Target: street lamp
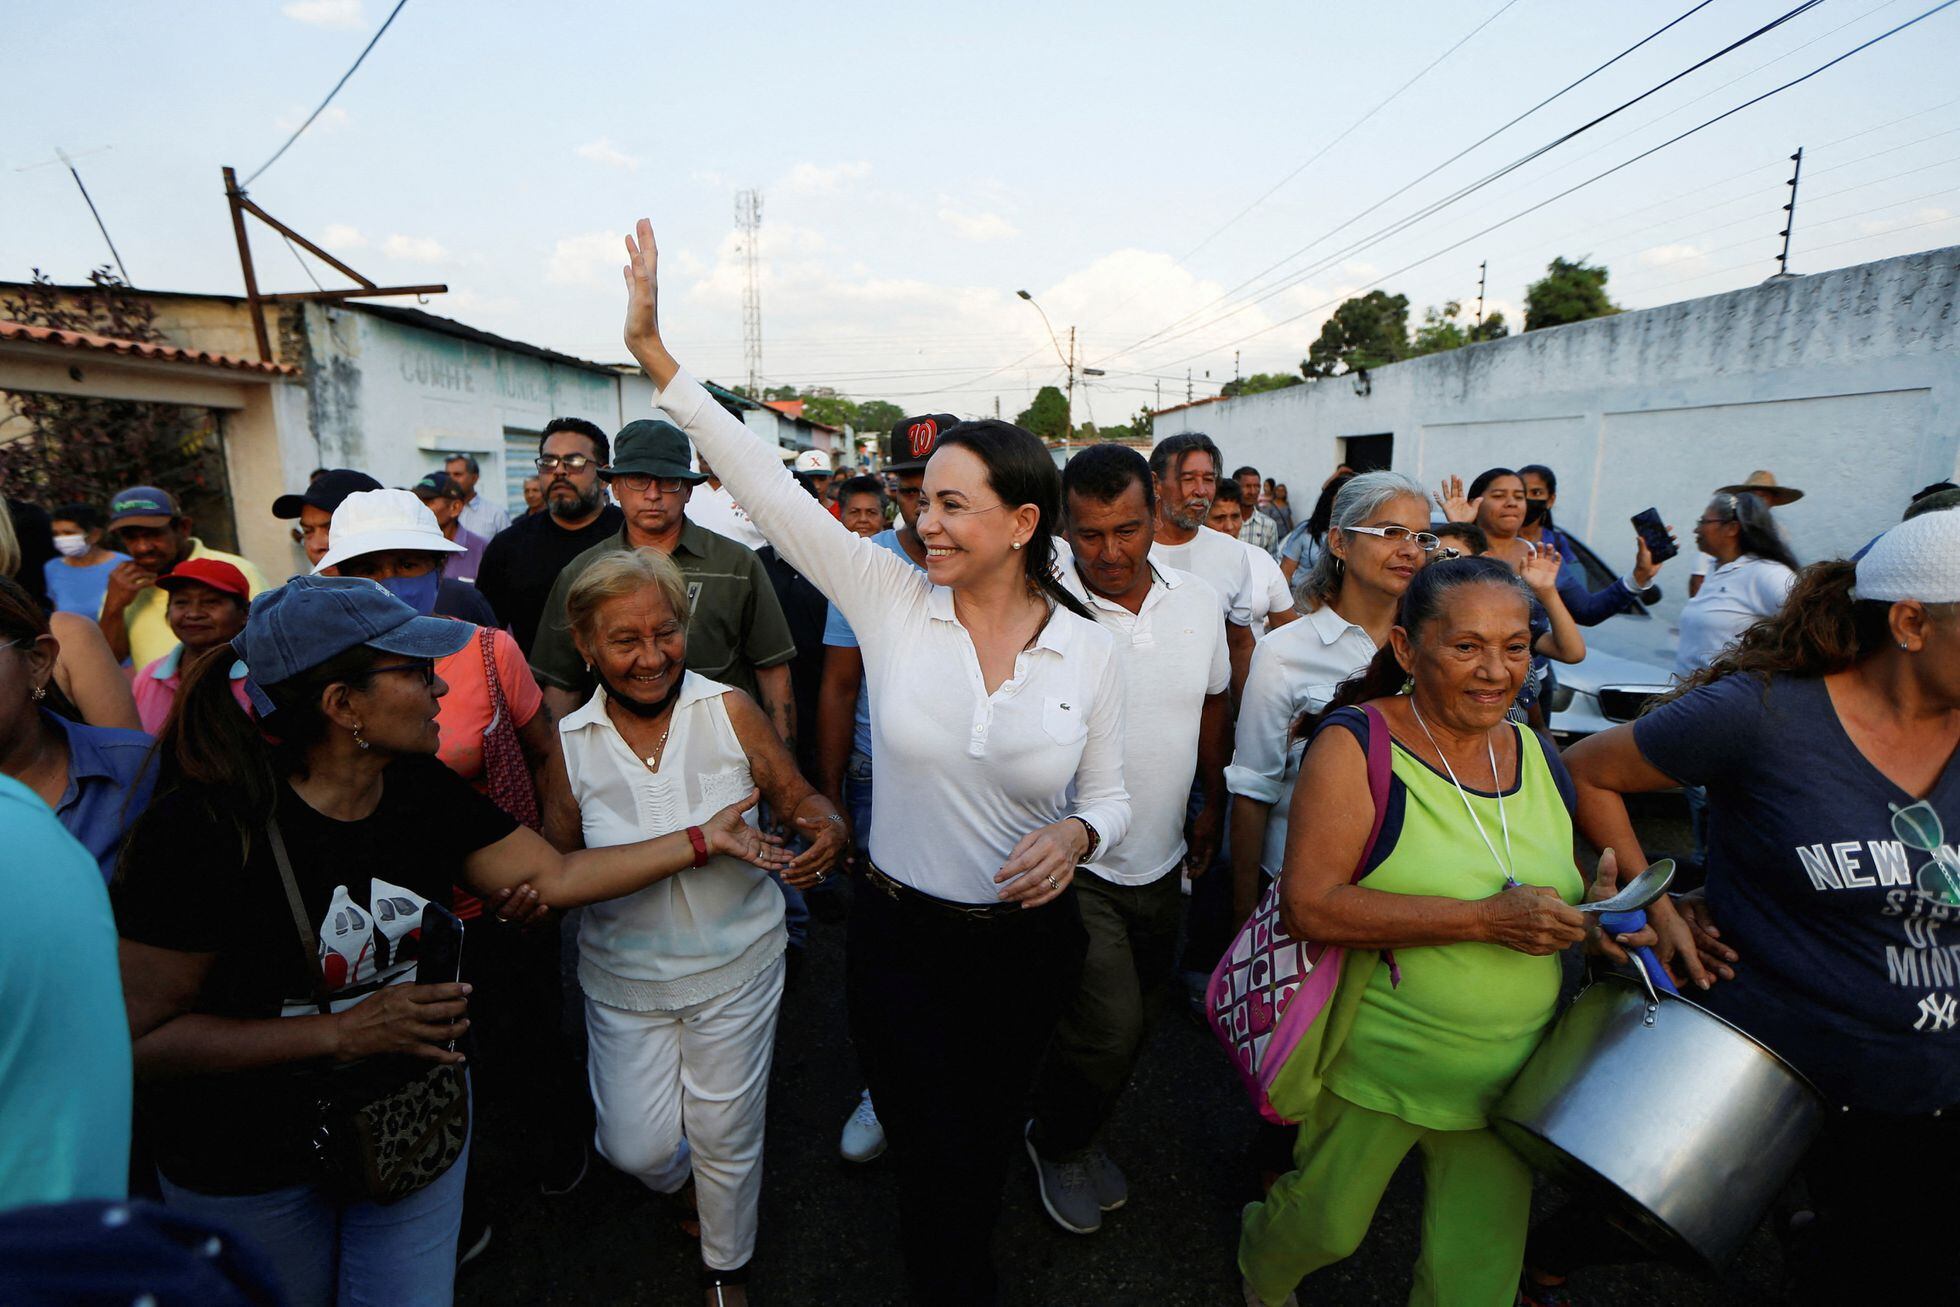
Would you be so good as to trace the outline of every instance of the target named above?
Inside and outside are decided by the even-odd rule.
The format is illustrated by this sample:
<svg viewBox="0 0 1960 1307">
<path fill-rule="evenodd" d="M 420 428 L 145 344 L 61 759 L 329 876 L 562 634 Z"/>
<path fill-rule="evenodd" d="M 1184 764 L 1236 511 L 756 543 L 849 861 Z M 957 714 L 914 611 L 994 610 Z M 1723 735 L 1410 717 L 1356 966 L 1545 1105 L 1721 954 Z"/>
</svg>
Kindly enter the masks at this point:
<svg viewBox="0 0 1960 1307">
<path fill-rule="evenodd" d="M 1026 289 L 1015 291 L 1018 297 L 1030 303 L 1040 315 L 1058 355 L 1066 370 L 1064 453 L 1066 457 L 1071 441 L 1072 431 L 1072 394 L 1076 369 L 1074 361 L 1075 328 L 1071 325 L 1069 351 L 1064 354 L 1052 326 L 1038 303 Z"/>
</svg>

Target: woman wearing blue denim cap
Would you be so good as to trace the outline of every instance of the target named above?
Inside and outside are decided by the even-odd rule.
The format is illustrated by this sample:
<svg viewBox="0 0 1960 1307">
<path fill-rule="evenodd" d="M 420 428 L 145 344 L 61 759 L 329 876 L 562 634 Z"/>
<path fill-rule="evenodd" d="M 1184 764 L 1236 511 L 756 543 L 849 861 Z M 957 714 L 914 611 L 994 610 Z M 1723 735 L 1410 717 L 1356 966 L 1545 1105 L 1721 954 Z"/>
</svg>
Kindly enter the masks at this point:
<svg viewBox="0 0 1960 1307">
<path fill-rule="evenodd" d="M 139 1089 L 168 1203 L 241 1229 L 268 1252 L 293 1304 L 447 1304 L 450 1300 L 467 1153 L 467 1128 L 454 1131 L 461 1155 L 436 1157 L 392 1202 L 373 1201 L 320 1151 L 321 1127 L 428 1078 L 431 1066 L 462 1063 L 453 1041 L 466 1029 L 467 984 L 414 982 L 424 907 L 462 883 L 487 896 L 515 888 L 503 911 L 575 906 L 632 892 L 722 852 L 773 869 L 788 859 L 743 820 L 754 793 L 698 826 L 634 844 L 561 855 L 437 761 L 439 701 L 447 689 L 433 665 L 472 638 L 468 625 L 424 617 L 371 580 L 303 576 L 257 599 L 242 636 L 198 665 L 159 741 L 159 796 L 137 823 L 114 890 Z M 256 721 L 238 712 L 225 675 L 234 656 L 248 663 Z"/>
</svg>

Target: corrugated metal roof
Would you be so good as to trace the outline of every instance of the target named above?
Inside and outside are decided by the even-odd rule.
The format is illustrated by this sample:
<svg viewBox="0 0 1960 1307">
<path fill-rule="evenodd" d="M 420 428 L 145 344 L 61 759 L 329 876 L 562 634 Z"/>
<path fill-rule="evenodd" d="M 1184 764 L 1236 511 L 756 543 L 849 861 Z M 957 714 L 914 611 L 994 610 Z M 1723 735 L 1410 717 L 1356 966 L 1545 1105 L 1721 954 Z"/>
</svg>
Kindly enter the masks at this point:
<svg viewBox="0 0 1960 1307">
<path fill-rule="evenodd" d="M 268 363 L 236 356 L 161 344 L 134 341 L 81 332 L 38 326 L 0 319 L 0 341 L 18 341 L 100 353 L 110 353 L 162 362 L 182 363 L 221 368 L 259 375 L 285 377 L 298 375 L 298 369 L 290 364 Z"/>
</svg>

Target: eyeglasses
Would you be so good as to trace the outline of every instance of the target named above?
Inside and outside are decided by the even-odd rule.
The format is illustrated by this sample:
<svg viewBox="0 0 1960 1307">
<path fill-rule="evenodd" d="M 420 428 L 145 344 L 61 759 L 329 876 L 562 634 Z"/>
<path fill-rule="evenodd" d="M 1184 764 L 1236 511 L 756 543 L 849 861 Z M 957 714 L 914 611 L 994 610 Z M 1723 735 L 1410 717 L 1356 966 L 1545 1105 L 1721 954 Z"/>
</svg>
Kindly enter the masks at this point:
<svg viewBox="0 0 1960 1307">
<path fill-rule="evenodd" d="M 327 535 L 330 530 L 330 524 L 322 524 L 309 527 L 302 527 L 296 526 L 290 529 L 290 536 L 295 543 L 304 544 L 307 540 L 317 536 Z"/>
<path fill-rule="evenodd" d="M 1929 801 L 1921 800 L 1905 807 L 1889 805 L 1892 811 L 1891 828 L 1896 838 L 1909 847 L 1933 855 L 1918 873 L 1915 884 L 1919 894 L 1953 905 L 1960 905 L 1960 858 L 1946 845 L 1942 820 Z"/>
<path fill-rule="evenodd" d="M 663 478 L 641 473 L 615 473 L 608 478 L 611 484 L 624 486 L 637 493 L 644 493 L 651 487 L 656 487 L 661 494 L 677 494 L 689 484 L 684 478 Z"/>
<path fill-rule="evenodd" d="M 1723 525 L 1735 519 L 1709 518 L 1703 517 L 1696 520 L 1696 525 Z"/>
<path fill-rule="evenodd" d="M 371 669 L 367 675 L 372 676 L 387 673 L 411 673 L 419 676 L 425 688 L 432 686 L 436 678 L 434 662 L 425 660 L 413 662 L 378 666 Z"/>
<path fill-rule="evenodd" d="M 586 455 L 574 453 L 569 455 L 541 455 L 534 460 L 536 466 L 542 473 L 553 473 L 561 468 L 575 474 L 597 464 L 598 460 Z"/>
<path fill-rule="evenodd" d="M 1441 544 L 1440 536 L 1426 532 L 1415 532 L 1401 526 L 1376 527 L 1350 526 L 1337 528 L 1345 532 L 1376 536 L 1388 540 L 1396 547 L 1409 542 L 1422 552 L 1428 553 L 1437 550 Z"/>
</svg>

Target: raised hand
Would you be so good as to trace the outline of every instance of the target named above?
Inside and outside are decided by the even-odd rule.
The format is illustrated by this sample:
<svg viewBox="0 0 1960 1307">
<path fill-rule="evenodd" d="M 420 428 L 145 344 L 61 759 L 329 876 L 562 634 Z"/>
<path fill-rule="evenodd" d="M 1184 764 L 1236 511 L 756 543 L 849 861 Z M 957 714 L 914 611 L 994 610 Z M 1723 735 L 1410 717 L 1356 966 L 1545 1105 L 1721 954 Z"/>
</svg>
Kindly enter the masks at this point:
<svg viewBox="0 0 1960 1307">
<path fill-rule="evenodd" d="M 1452 475 L 1442 481 L 1439 492 L 1431 497 L 1447 521 L 1454 523 L 1468 523 L 1475 521 L 1481 502 L 1481 496 L 1475 499 L 1466 499 L 1464 495 L 1464 484 L 1460 476 Z"/>
<path fill-rule="evenodd" d="M 628 350 L 647 372 L 656 385 L 664 387 L 678 370 L 678 364 L 663 344 L 658 321 L 658 250 L 650 220 L 642 218 L 636 223 L 636 234 L 624 238 L 628 261 L 622 270 L 628 296 L 623 338 Z"/>
<path fill-rule="evenodd" d="M 1529 552 L 1519 572 L 1533 591 L 1542 595 L 1549 591 L 1555 592 L 1562 561 L 1561 556 L 1555 547 L 1548 543 L 1538 545 Z"/>
<path fill-rule="evenodd" d="M 1636 562 L 1632 575 L 1636 588 L 1644 590 L 1650 585 L 1662 564 L 1655 562 L 1645 538 L 1636 530 Z M 1669 526 L 1668 533 L 1671 540 L 1676 538 L 1673 530 Z"/>
</svg>

